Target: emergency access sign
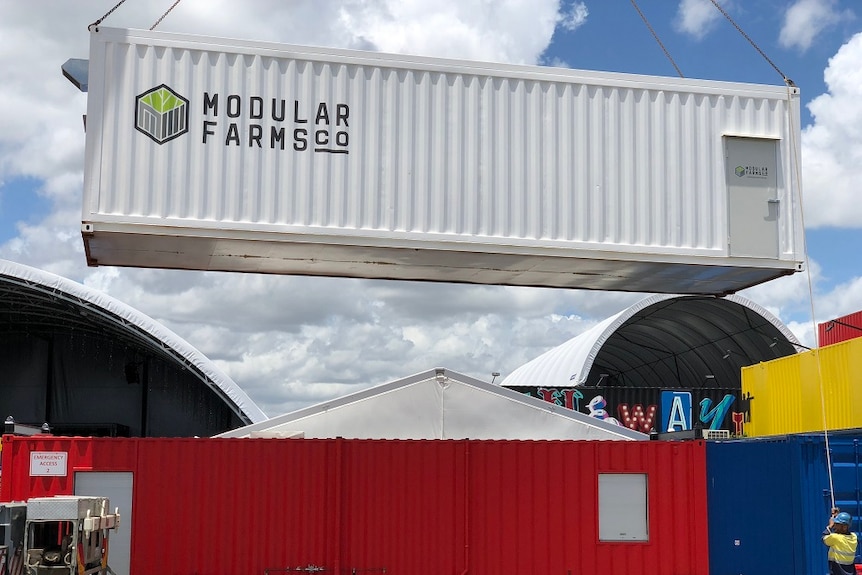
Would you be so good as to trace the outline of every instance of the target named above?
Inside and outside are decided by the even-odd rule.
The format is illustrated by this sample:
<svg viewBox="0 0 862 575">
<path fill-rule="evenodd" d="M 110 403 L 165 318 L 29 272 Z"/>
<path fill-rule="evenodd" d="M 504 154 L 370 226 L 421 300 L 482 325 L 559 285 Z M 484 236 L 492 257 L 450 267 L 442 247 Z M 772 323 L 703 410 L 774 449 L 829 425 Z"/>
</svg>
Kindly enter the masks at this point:
<svg viewBox="0 0 862 575">
<path fill-rule="evenodd" d="M 51 452 L 35 451 L 30 453 L 30 476 L 67 476 L 67 466 L 68 452 Z"/>
</svg>

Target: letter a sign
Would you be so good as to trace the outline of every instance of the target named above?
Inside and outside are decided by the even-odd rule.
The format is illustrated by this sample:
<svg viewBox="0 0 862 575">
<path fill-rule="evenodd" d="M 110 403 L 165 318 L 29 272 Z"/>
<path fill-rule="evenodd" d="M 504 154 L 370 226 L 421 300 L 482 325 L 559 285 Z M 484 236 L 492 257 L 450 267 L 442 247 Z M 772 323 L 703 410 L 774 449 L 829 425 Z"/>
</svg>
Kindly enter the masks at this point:
<svg viewBox="0 0 862 575">
<path fill-rule="evenodd" d="M 662 417 L 662 423 L 661 427 L 662 431 L 667 432 L 683 431 L 691 429 L 692 401 L 690 392 L 670 391 L 662 391 L 661 395 Z"/>
</svg>

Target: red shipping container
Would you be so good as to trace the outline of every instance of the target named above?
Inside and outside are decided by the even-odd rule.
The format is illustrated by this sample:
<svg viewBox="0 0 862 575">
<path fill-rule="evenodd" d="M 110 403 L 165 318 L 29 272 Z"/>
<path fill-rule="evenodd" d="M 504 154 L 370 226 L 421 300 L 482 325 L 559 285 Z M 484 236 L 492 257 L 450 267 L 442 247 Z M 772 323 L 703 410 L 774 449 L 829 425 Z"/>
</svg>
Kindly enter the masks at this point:
<svg viewBox="0 0 862 575">
<path fill-rule="evenodd" d="M 640 573 L 708 575 L 708 553 L 705 454 L 704 442 L 524 441 L 425 441 L 261 439 L 124 439 L 3 436 L 1 501 L 58 494 L 74 494 L 75 473 L 91 471 L 131 472 L 133 479 L 132 507 L 131 534 L 130 575 L 154 573 L 222 575 L 320 567 L 330 574 L 380 572 L 415 575 Z M 600 485 L 606 478 L 645 478 L 645 540 L 600 540 Z M 67 473 L 62 476 L 30 476 L 30 453 L 36 451 L 67 453 Z"/>
<path fill-rule="evenodd" d="M 821 347 L 838 343 L 862 336 L 862 311 L 858 311 L 853 313 L 818 324 L 818 345 Z"/>
</svg>

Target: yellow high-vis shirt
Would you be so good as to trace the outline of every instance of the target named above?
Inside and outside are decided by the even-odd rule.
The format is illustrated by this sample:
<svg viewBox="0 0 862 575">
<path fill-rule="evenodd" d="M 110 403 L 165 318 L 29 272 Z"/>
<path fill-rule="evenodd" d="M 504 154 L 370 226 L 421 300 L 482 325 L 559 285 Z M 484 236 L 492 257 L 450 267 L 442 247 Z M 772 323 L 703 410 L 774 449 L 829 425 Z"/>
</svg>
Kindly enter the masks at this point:
<svg viewBox="0 0 862 575">
<path fill-rule="evenodd" d="M 823 536 L 823 541 L 829 548 L 827 560 L 847 565 L 854 563 L 857 545 L 857 535 L 854 533 L 845 534 L 829 533 Z"/>
</svg>

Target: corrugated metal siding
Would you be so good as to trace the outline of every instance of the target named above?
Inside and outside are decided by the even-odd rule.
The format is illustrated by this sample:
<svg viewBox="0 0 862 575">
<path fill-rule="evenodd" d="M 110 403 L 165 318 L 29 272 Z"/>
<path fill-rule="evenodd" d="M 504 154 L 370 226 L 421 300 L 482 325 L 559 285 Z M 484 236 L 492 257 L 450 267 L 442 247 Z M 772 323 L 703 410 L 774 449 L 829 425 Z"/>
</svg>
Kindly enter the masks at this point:
<svg viewBox="0 0 862 575">
<path fill-rule="evenodd" d="M 117 219 L 208 228 L 238 226 L 249 229 L 394 237 L 414 234 L 472 242 L 501 237 L 513 244 L 575 244 L 583 248 L 612 245 L 633 249 L 727 255 L 727 199 L 722 135 L 734 134 L 791 141 L 789 117 L 797 113 L 798 99 L 783 88 L 632 76 L 378 55 L 217 40 L 195 44 L 187 36 L 102 29 L 94 34 L 88 117 L 89 158 L 84 221 Z M 163 83 L 189 98 L 191 134 L 158 147 L 130 123 L 136 96 Z M 349 134 L 348 155 L 293 151 L 290 138 L 295 128 Z M 790 189 L 779 192 L 789 215 L 782 233 L 780 254 L 797 254 Z M 796 182 L 791 146 L 783 145 L 781 183 Z M 270 128 L 287 127 L 288 150 L 270 149 Z M 203 93 L 219 94 L 218 116 L 204 113 Z M 348 126 L 336 126 L 336 105 L 349 104 Z M 328 105 L 330 124 L 313 124 L 320 102 Z M 284 99 L 288 118 L 281 123 L 270 119 L 273 99 L 279 111 Z M 227 97 L 242 96 L 238 117 L 229 119 Z M 262 125 L 262 148 L 248 142 L 251 125 Z M 251 96 L 262 97 L 262 119 L 251 119 Z M 238 126 L 238 145 L 224 145 L 230 124 Z M 204 120 L 215 123 L 204 145 Z M 295 100 L 299 108 L 300 123 L 293 122 Z"/>
<path fill-rule="evenodd" d="M 798 481 L 790 476 L 790 450 L 787 442 L 710 442 L 707 446 L 708 508 L 710 575 L 740 575 L 760 573 L 798 573 L 793 568 L 799 561 L 797 543 L 802 536 L 796 496 L 798 492 Z M 762 514 L 765 509 L 778 510 L 776 515 Z"/>
<path fill-rule="evenodd" d="M 141 443 L 135 476 L 132 570 L 136 574 L 156 572 L 164 568 L 162 557 L 150 551 L 161 545 L 166 556 L 179 558 L 173 568 L 175 573 L 187 572 L 214 573 L 262 572 L 267 568 L 314 564 L 326 565 L 337 543 L 333 535 L 334 508 L 333 485 L 326 477 L 334 477 L 335 463 L 328 454 L 331 443 L 295 442 L 279 458 L 276 439 L 240 444 L 227 439 L 222 443 L 198 444 L 177 440 L 163 443 Z M 175 523 L 157 535 L 159 523 L 165 509 L 175 510 L 192 521 Z M 213 552 L 231 545 L 238 548 L 235 552 Z M 192 537 L 188 532 L 191 526 L 196 531 Z"/>
<path fill-rule="evenodd" d="M 565 572 L 567 568 L 578 572 L 579 554 L 576 550 L 588 544 L 593 549 L 597 539 L 595 521 L 596 468 L 585 462 L 574 468 L 570 467 L 571 451 L 562 443 L 546 444 L 487 442 L 470 444 L 470 458 L 478 473 L 471 478 L 469 499 L 473 524 L 469 546 L 476 551 L 471 554 L 470 572 L 478 573 L 509 572 Z M 559 548 L 559 552 L 536 553 L 530 548 L 540 543 L 547 550 Z M 591 449 L 579 451 L 587 461 L 593 462 L 593 453 Z M 555 478 L 564 489 L 553 488 L 551 478 Z M 541 479 L 536 472 L 540 468 L 548 479 Z M 578 524 L 576 517 L 586 519 Z"/>
<path fill-rule="evenodd" d="M 341 441 L 343 464 L 341 481 L 334 496 L 341 498 L 342 512 L 338 527 L 343 542 L 342 555 L 345 567 L 361 569 L 386 568 L 387 572 L 453 573 L 464 562 L 467 513 L 464 488 L 467 475 L 465 445 L 459 442 L 391 441 L 377 443 Z"/>
<path fill-rule="evenodd" d="M 847 315 L 839 317 L 829 321 L 818 324 L 818 342 L 821 347 L 838 343 L 855 338 L 862 337 L 862 311 L 858 311 Z"/>
<path fill-rule="evenodd" d="M 835 504 L 844 511 L 850 513 L 853 518 L 853 531 L 862 531 L 862 444 L 862 434 L 858 430 L 830 436 L 830 449 L 832 466 Z M 821 449 L 824 449 L 825 439 L 821 444 Z"/>
<path fill-rule="evenodd" d="M 264 569 L 316 565 L 339 573 L 385 568 L 388 573 L 517 573 L 543 575 L 550 573 L 649 572 L 658 575 L 707 574 L 707 534 L 705 528 L 692 529 L 677 518 L 706 515 L 705 450 L 703 443 L 637 442 L 640 448 L 597 442 L 281 440 L 127 440 L 11 438 L 4 437 L 2 499 L 24 499 L 33 495 L 73 493 L 71 478 L 30 478 L 28 463 L 31 450 L 69 450 L 69 469 L 130 470 L 134 475 L 131 575 L 155 572 L 224 574 L 261 573 Z M 597 531 L 597 476 L 606 473 L 646 473 L 648 477 L 649 542 L 599 543 Z"/>
<path fill-rule="evenodd" d="M 712 137 L 725 131 L 752 131 L 743 118 L 732 118 L 720 95 L 706 97 L 629 88 L 581 86 L 535 80 L 467 76 L 454 72 L 443 73 L 248 57 L 243 68 L 221 54 L 206 86 L 222 97 L 217 129 L 232 122 L 224 116 L 226 94 L 272 94 L 272 86 L 291 86 L 290 93 L 314 102 L 352 102 L 351 146 L 357 162 L 378 167 L 356 175 L 342 158 L 320 160 L 314 153 L 226 153 L 222 137 L 201 152 L 199 139 L 186 139 L 189 145 L 171 152 L 189 158 L 187 173 L 158 168 L 130 177 L 127 163 L 102 162 L 103 189 L 97 213 L 224 222 L 443 234 L 725 250 L 724 221 L 714 216 L 726 212 L 721 139 Z M 137 86 L 165 82 L 181 91 L 194 69 L 190 50 L 141 47 L 134 51 L 112 43 L 128 59 L 108 54 L 116 68 L 107 74 L 112 79 L 123 71 Z M 130 133 L 127 116 L 120 115 L 103 124 L 109 150 L 130 146 L 130 153 L 159 162 L 150 141 Z M 780 109 L 757 132 L 780 135 L 784 116 Z M 741 107 L 769 109 L 761 99 L 741 99 Z M 654 129 L 666 137 L 664 146 L 649 145 Z M 193 175 L 200 174 L 200 188 L 188 186 Z M 135 94 L 123 92 L 112 97 L 133 100 Z M 320 163 L 333 171 L 321 179 Z M 683 137 L 668 137 L 672 125 Z M 553 129 L 542 129 L 549 119 L 557 124 Z M 249 119 L 238 120 L 247 134 Z M 702 104 L 704 113 L 686 110 Z M 694 167 L 679 172 L 678 164 Z M 698 145 L 685 145 L 695 136 Z"/>
<path fill-rule="evenodd" d="M 845 429 L 862 427 L 862 413 L 858 408 L 862 399 L 862 339 L 855 339 L 822 348 L 742 368 L 742 394 L 749 393 L 754 397 L 751 403 L 751 421 L 744 426 L 748 436 L 759 436 L 818 431 L 824 429 L 824 411 L 826 429 Z"/>
<path fill-rule="evenodd" d="M 781 573 L 791 575 L 827 574 L 826 551 L 820 536 L 828 520 L 831 503 L 824 435 L 815 434 L 723 442 L 710 442 L 707 446 L 707 479 L 708 483 L 710 575 L 754 575 L 762 573 Z M 860 430 L 830 434 L 833 469 L 833 482 L 836 504 L 854 517 L 853 530 L 859 532 L 860 498 Z"/>
</svg>

